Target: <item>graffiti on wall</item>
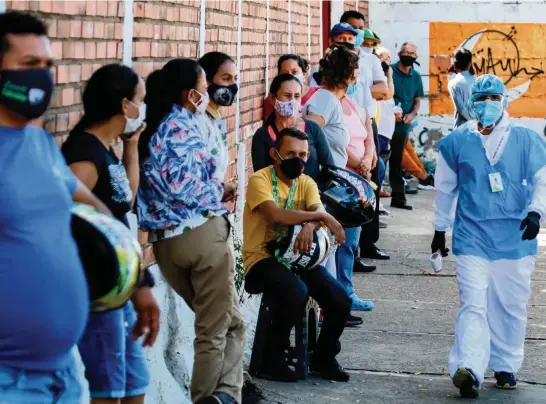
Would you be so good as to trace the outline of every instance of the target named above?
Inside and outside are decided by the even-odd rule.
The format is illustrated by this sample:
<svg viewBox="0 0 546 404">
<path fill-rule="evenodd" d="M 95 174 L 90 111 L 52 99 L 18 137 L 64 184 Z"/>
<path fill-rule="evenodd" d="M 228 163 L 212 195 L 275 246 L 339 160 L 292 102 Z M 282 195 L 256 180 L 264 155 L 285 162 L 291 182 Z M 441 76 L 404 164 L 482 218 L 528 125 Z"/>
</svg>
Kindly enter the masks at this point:
<svg viewBox="0 0 546 404">
<path fill-rule="evenodd" d="M 431 57 L 430 64 L 430 94 L 429 111 L 430 115 L 444 115 L 453 113 L 454 107 L 447 91 L 447 83 L 453 75 L 448 73 L 451 63 L 450 57 L 457 48 L 462 47 L 473 51 L 473 65 L 476 75 L 488 73 L 497 75 L 502 78 L 507 88 L 508 99 L 510 103 L 508 111 L 513 117 L 546 118 L 546 111 L 544 107 L 546 100 L 546 41 L 546 24 L 518 23 L 468 23 L 432 22 L 428 24 L 430 30 L 429 49 Z"/>
</svg>

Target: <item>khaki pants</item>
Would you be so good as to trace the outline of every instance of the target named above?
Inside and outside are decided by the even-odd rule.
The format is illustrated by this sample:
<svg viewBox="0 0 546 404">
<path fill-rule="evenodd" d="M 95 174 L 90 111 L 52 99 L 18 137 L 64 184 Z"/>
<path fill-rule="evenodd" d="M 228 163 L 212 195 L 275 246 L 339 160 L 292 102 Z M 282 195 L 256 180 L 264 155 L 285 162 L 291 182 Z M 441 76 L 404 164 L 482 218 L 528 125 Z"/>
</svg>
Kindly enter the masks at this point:
<svg viewBox="0 0 546 404">
<path fill-rule="evenodd" d="M 243 359 L 245 327 L 238 305 L 238 297 L 234 286 L 235 263 L 232 247 L 230 245 L 231 226 L 227 218 L 223 216 L 209 219 L 206 223 L 186 233 L 154 243 L 154 253 L 162 273 L 167 281 L 195 313 L 195 358 L 191 386 L 192 402 L 216 393 L 227 393 L 240 403 L 243 380 Z"/>
</svg>

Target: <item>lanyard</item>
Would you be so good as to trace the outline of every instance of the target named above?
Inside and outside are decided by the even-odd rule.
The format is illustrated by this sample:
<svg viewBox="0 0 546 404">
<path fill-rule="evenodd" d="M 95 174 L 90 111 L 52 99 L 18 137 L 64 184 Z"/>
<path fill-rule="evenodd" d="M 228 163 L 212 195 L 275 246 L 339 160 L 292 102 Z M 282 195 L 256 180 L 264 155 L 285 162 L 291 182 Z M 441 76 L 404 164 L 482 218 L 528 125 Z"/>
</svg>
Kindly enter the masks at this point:
<svg viewBox="0 0 546 404">
<path fill-rule="evenodd" d="M 271 169 L 272 183 L 273 197 L 275 205 L 279 207 L 278 194 L 278 185 L 276 173 L 274 168 L 272 165 Z M 283 209 L 291 209 L 292 204 L 296 188 L 296 180 L 293 180 L 286 203 Z M 282 264 L 289 269 L 291 268 L 291 264 L 282 257 L 280 255 L 279 249 L 275 249 L 275 258 Z M 277 235 L 277 243 L 283 238 L 280 230 Z"/>
<path fill-rule="evenodd" d="M 506 137 L 508 134 L 510 130 L 510 126 L 509 125 L 502 131 L 504 132 L 502 137 L 491 159 L 491 164 L 494 160 L 495 162 L 495 157 L 496 157 L 501 147 L 505 141 Z"/>
</svg>

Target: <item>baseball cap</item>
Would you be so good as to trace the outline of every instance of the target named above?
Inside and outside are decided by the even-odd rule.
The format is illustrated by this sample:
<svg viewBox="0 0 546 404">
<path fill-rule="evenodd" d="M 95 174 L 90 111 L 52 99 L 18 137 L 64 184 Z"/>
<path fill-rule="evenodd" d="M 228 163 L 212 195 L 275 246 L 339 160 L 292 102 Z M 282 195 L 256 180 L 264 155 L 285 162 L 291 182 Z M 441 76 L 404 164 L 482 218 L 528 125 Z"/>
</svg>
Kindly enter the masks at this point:
<svg viewBox="0 0 546 404">
<path fill-rule="evenodd" d="M 346 32 L 350 32 L 357 36 L 358 32 L 358 31 L 349 24 L 345 22 L 341 23 L 338 23 L 334 25 L 330 32 L 330 37 L 334 37 L 341 34 Z"/>
</svg>

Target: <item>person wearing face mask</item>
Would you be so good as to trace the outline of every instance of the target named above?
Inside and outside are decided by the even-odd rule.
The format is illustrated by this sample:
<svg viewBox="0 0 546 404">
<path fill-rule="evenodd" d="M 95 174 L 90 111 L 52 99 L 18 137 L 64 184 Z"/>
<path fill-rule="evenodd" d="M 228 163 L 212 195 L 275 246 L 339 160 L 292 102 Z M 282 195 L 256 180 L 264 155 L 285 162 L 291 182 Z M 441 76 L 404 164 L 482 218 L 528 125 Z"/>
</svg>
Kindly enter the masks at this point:
<svg viewBox="0 0 546 404">
<path fill-rule="evenodd" d="M 270 155 L 270 151 L 274 144 L 279 132 L 288 127 L 297 127 L 308 135 L 309 158 L 303 172 L 313 178 L 318 174 L 320 167 L 329 164 L 333 164 L 333 159 L 322 128 L 316 122 L 301 118 L 301 96 L 302 86 L 298 79 L 292 74 L 279 74 L 271 83 L 269 98 L 276 109 L 269 117 L 264 126 L 258 129 L 252 139 L 252 161 L 254 171 L 258 171 L 273 164 L 273 160 Z"/>
<path fill-rule="evenodd" d="M 145 126 L 146 106 L 144 102 L 145 84 L 131 68 L 116 63 L 100 67 L 90 78 L 82 95 L 84 114 L 61 148 L 66 160 L 74 174 L 106 204 L 116 218 L 129 227 L 126 215 L 131 209 L 135 199 L 139 181 L 138 142 L 139 136 Z M 132 299 L 121 308 L 103 313 L 92 313 L 78 347 L 83 361 L 90 390 L 91 403 L 143 403 L 145 392 L 149 384 L 150 379 L 142 346 L 152 346 L 159 332 L 159 308 L 151 292 L 154 282 L 151 274 L 147 271 L 145 280 Z M 154 320 L 144 341 L 138 341 L 131 335 L 141 335 L 139 328 L 142 318 L 149 316 Z M 118 159 L 113 148 L 114 141 L 121 136 L 124 143 L 122 161 Z M 105 365 L 110 371 L 103 372 Z"/>
<path fill-rule="evenodd" d="M 323 78 L 323 85 L 308 102 L 304 108 L 304 115 L 308 119 L 317 122 L 323 129 L 336 166 L 344 168 L 348 166 L 362 174 L 368 176 L 373 167 L 375 150 L 373 142 L 365 143 L 369 150 L 363 154 L 358 155 L 350 144 L 351 135 L 344 113 L 343 101 L 351 84 L 356 83 L 357 78 L 358 58 L 355 53 L 340 45 L 331 45 L 324 58 L 320 62 Z M 367 311 L 373 308 L 373 302 L 361 300 L 357 295 L 352 284 L 353 268 L 361 262 L 355 259 L 358 249 L 358 244 L 361 228 L 345 228 L 346 240 L 331 257 L 325 265 L 331 274 L 341 282 L 352 301 L 352 309 L 358 311 Z M 349 319 L 349 325 L 361 324 L 362 319 L 352 315 Z M 365 118 L 359 117 L 364 122 Z"/>
<path fill-rule="evenodd" d="M 296 382 L 298 377 L 285 360 L 284 349 L 292 328 L 300 320 L 310 295 L 316 300 L 325 313 L 324 320 L 311 363 L 311 371 L 327 379 L 338 381 L 348 381 L 350 376 L 338 363 L 335 358 L 340 351 L 340 340 L 350 308 L 351 303 L 343 287 L 329 275 L 324 267 L 318 266 L 296 276 L 268 250 L 267 245 L 285 231 L 288 226 L 304 224 L 293 246 L 297 251 L 310 252 L 314 230 L 325 225 L 332 233 L 338 243 L 343 242 L 345 235 L 342 227 L 337 220 L 326 212 L 322 204 L 316 183 L 303 172 L 309 158 L 308 139 L 306 134 L 293 126 L 280 131 L 270 152 L 274 164 L 256 172 L 249 178 L 243 221 L 243 258 L 245 269 L 245 290 L 252 294 L 263 293 L 263 299 L 274 301 L 278 314 L 272 323 L 267 344 L 267 356 L 260 371 L 261 377 L 286 382 Z"/>
<path fill-rule="evenodd" d="M 224 202 L 234 197 L 235 187 L 225 183 L 216 172 L 219 156 L 209 144 L 209 134 L 203 127 L 198 115 L 206 113 L 209 100 L 206 75 L 202 67 L 193 59 L 173 59 L 161 69 L 151 74 L 146 83 L 147 126 L 141 137 L 141 179 L 137 199 L 137 213 L 141 228 L 148 233 L 159 268 L 167 281 L 195 313 L 195 355 L 191 385 L 192 401 L 196 403 L 241 403 L 241 393 L 243 382 L 243 358 L 245 327 L 238 305 L 238 297 L 234 283 L 235 267 L 234 256 L 230 241 L 231 225 Z"/>
<path fill-rule="evenodd" d="M 444 257 L 448 255 L 444 232 L 453 225 L 453 251 L 456 256 L 456 267 L 461 305 L 455 322 L 455 343 L 449 355 L 448 369 L 455 385 L 463 397 L 477 397 L 488 366 L 495 372 L 496 387 L 503 389 L 516 389 L 516 375 L 523 361 L 527 316 L 526 306 L 531 294 L 531 277 L 538 248 L 536 237 L 546 217 L 546 139 L 531 130 L 512 122 L 506 111 L 507 102 L 504 84 L 498 77 L 487 74 L 477 78 L 471 90 L 469 109 L 477 119 L 466 123 L 456 129 L 438 143 L 439 153 L 435 176 L 435 185 L 438 191 L 434 204 L 435 216 L 433 222 L 435 232 L 431 247 L 432 254 L 439 250 Z"/>
<path fill-rule="evenodd" d="M 391 66 L 393 70 L 394 96 L 395 103 L 401 107 L 403 112 L 403 116 L 396 119 L 395 129 L 391 141 L 391 148 L 392 152 L 389 161 L 390 166 L 389 177 L 392 192 L 391 207 L 408 210 L 412 210 L 411 206 L 407 204 L 405 193 L 405 183 L 402 170 L 402 157 L 408 138 L 412 123 L 415 119 L 420 107 L 420 100 L 424 95 L 422 80 L 421 76 L 412 66 L 417 63 L 417 49 L 414 44 L 407 42 L 401 45 L 399 55 L 400 61 Z"/>
<path fill-rule="evenodd" d="M 220 181 L 224 179 L 229 164 L 228 157 L 227 132 L 226 120 L 222 117 L 220 112 L 222 107 L 230 107 L 234 102 L 238 91 L 236 66 L 232 58 L 222 52 L 208 52 L 198 60 L 206 75 L 208 86 L 207 90 L 210 100 L 205 114 L 196 115 L 208 133 L 209 147 L 212 153 L 217 155 L 217 164 L 215 175 Z M 244 371 L 244 381 L 242 391 L 242 404 L 272 404 L 277 402 L 267 400 L 262 391 L 256 385 L 248 373 Z M 232 179 L 227 182 L 236 185 L 236 181 Z M 233 194 L 233 201 L 236 195 Z"/>
<path fill-rule="evenodd" d="M 278 70 L 278 74 L 291 74 L 295 76 L 302 86 L 301 93 L 301 104 L 304 105 L 317 90 L 317 87 L 312 87 L 307 85 L 307 76 L 310 69 L 309 62 L 305 59 L 298 55 L 292 54 L 285 54 L 280 57 L 277 63 Z M 264 106 L 263 117 L 265 123 L 275 110 L 275 105 L 270 95 L 268 95 L 264 100 Z"/>
<path fill-rule="evenodd" d="M 54 88 L 52 69 L 54 63 L 52 50 L 44 22 L 27 13 L 11 11 L 0 14 L 0 136 L 2 144 L 0 151 L 0 166 L 3 176 L 0 187 L 0 304 L 4 309 L 0 311 L 0 403 L 21 403 L 68 404 L 80 402 L 82 393 L 73 349 L 84 331 L 89 311 L 88 289 L 77 246 L 72 235 L 71 225 L 73 201 L 88 204 L 111 216 L 110 211 L 68 168 L 53 136 L 30 123 L 46 113 Z"/>
</svg>

